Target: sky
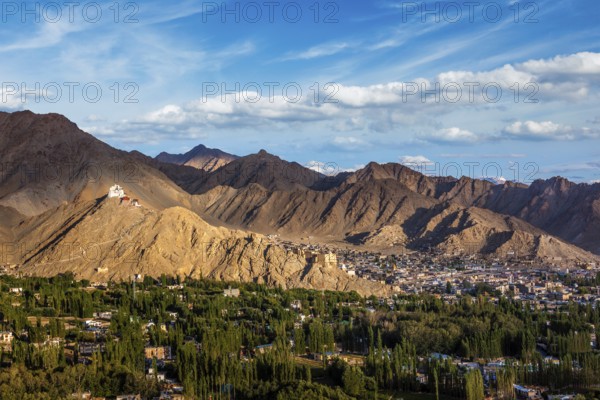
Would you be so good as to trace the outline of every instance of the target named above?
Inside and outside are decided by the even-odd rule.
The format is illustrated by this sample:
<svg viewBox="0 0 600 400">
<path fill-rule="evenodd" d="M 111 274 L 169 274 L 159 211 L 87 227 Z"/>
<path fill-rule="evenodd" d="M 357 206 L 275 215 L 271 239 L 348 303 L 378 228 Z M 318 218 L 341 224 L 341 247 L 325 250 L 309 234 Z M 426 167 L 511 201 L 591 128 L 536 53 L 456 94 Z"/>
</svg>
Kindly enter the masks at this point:
<svg viewBox="0 0 600 400">
<path fill-rule="evenodd" d="M 1 2 L 0 16 L 0 111 L 28 109 L 40 113 L 56 112 L 65 115 L 84 130 L 115 147 L 155 155 L 162 151 L 182 153 L 201 143 L 241 156 L 264 149 L 281 157 L 330 173 L 357 169 L 371 161 L 404 163 L 431 175 L 461 175 L 530 182 L 559 175 L 580 183 L 600 182 L 600 7 L 597 0 L 526 1 L 504 0 L 402 2 L 391 0 L 356 1 L 221 1 L 59 2 Z"/>
</svg>

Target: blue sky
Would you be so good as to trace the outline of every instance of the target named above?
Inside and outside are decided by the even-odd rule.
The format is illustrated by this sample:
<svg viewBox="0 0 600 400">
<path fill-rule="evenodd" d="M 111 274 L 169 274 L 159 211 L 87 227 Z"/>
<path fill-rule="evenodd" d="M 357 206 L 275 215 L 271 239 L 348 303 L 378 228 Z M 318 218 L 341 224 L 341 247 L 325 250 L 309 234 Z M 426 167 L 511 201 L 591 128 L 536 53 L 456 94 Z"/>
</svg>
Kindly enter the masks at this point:
<svg viewBox="0 0 600 400">
<path fill-rule="evenodd" d="M 284 158 L 306 164 L 334 163 L 339 170 L 354 169 L 371 161 L 409 163 L 431 174 L 443 174 L 502 177 L 524 181 L 558 175 L 580 182 L 600 181 L 600 8 L 596 0 L 532 1 L 499 0 L 416 2 L 386 1 L 204 2 L 199 1 L 85 2 L 70 7 L 67 2 L 3 2 L 0 12 L 0 43 L 1 109 L 63 113 L 88 132 L 118 148 L 154 155 L 161 151 L 183 152 L 200 143 L 244 156 L 264 148 Z"/>
</svg>

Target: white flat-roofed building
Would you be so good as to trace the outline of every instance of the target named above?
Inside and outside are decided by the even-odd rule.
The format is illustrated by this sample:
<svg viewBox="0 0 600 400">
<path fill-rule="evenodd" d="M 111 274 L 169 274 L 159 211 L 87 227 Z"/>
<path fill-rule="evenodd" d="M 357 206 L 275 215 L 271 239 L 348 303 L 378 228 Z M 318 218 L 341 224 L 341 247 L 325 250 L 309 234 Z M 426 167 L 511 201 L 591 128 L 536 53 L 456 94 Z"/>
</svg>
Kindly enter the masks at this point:
<svg viewBox="0 0 600 400">
<path fill-rule="evenodd" d="M 124 189 L 120 186 L 116 184 L 114 186 L 110 187 L 108 194 L 108 198 L 121 198 L 125 196 L 125 194 Z"/>
</svg>

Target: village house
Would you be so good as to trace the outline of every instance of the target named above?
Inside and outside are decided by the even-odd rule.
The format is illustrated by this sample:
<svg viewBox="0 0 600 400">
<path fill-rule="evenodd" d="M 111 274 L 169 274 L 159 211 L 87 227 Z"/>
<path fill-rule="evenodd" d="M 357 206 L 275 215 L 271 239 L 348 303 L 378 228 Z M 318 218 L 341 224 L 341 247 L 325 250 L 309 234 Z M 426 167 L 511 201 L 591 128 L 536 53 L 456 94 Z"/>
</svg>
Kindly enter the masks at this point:
<svg viewBox="0 0 600 400">
<path fill-rule="evenodd" d="M 225 297 L 232 297 L 236 298 L 239 297 L 240 293 L 240 290 L 237 288 L 233 288 L 229 287 L 228 289 L 225 289 L 223 293 Z"/>
<path fill-rule="evenodd" d="M 93 314 L 94 317 L 100 319 L 110 321 L 112 317 L 112 312 L 108 311 L 104 311 L 106 312 L 97 312 Z"/>
<path fill-rule="evenodd" d="M 83 342 L 79 342 L 78 347 L 79 354 L 83 356 L 91 356 L 93 353 L 98 352 L 104 352 L 106 347 L 105 343 Z"/>
<path fill-rule="evenodd" d="M 146 375 L 147 380 L 151 380 L 155 379 L 159 382 L 164 382 L 166 379 L 166 374 L 165 372 L 155 371 L 154 368 L 148 368 Z"/>
<path fill-rule="evenodd" d="M 33 343 L 33 344 L 36 348 L 53 347 L 59 347 L 62 343 L 64 340 L 61 338 L 55 337 L 51 337 L 48 335 L 44 341 L 45 342 L 39 343 Z"/>
<path fill-rule="evenodd" d="M 533 399 L 537 398 L 538 394 L 536 390 L 522 386 L 514 384 L 513 386 L 515 391 L 516 397 L 520 399 Z"/>
<path fill-rule="evenodd" d="M 156 358 L 158 360 L 171 360 L 171 346 L 157 346 L 155 347 L 149 346 L 144 348 L 145 358 L 148 359 L 152 359 Z"/>
<path fill-rule="evenodd" d="M 323 353 L 314 353 L 312 354 L 312 358 L 316 361 L 323 361 L 324 359 L 328 362 L 335 358 L 339 357 L 339 353 L 335 352 L 327 352 Z"/>
<path fill-rule="evenodd" d="M 71 394 L 71 398 L 81 400 L 92 400 L 105 399 L 104 397 L 100 398 L 96 397 L 92 397 L 92 396 L 91 392 L 81 392 L 79 393 L 73 393 Z"/>
<path fill-rule="evenodd" d="M 273 349 L 273 344 L 267 344 L 263 345 L 260 345 L 255 347 L 255 350 L 256 354 L 263 354 Z"/>
<path fill-rule="evenodd" d="M 12 349 L 13 333 L 9 331 L 0 331 L 0 349 L 3 350 L 8 351 L 12 351 Z"/>
<path fill-rule="evenodd" d="M 302 304 L 301 300 L 293 300 L 290 305 L 292 309 L 296 311 L 300 311 L 302 308 Z"/>
</svg>

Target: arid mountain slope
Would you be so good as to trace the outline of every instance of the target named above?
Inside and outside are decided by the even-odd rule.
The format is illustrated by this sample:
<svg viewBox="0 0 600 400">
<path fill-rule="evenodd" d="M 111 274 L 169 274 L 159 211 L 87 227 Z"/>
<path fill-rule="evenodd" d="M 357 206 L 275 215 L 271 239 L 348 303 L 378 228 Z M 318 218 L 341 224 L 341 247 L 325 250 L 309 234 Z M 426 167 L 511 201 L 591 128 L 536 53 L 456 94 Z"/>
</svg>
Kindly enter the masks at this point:
<svg viewBox="0 0 600 400">
<path fill-rule="evenodd" d="M 253 184 L 257 184 L 268 190 L 284 190 L 289 191 L 313 186 L 326 177 L 313 170 L 306 168 L 295 162 L 288 162 L 261 149 L 261 152 L 239 158 L 212 172 L 203 176 L 197 176 L 197 181 L 184 183 L 182 187 L 188 192 L 194 194 L 204 193 L 213 188 L 224 186 L 235 188 L 242 188 Z M 183 183 L 178 175 L 181 170 L 164 171 L 176 182 Z"/>
<path fill-rule="evenodd" d="M 485 180 L 468 178 L 428 177 L 401 164 L 383 164 L 371 163 L 356 172 L 341 174 L 337 177 L 327 177 L 295 164 L 287 163 L 262 151 L 260 154 L 241 158 L 229 165 L 229 172 L 222 169 L 195 179 L 188 177 L 183 187 L 191 193 L 200 194 L 202 208 L 206 214 L 228 223 L 262 231 L 275 231 L 294 234 L 314 234 L 344 237 L 350 241 L 375 235 L 378 239 L 368 243 L 384 243 L 380 232 L 391 232 L 386 226 L 411 226 L 405 222 L 412 214 L 426 210 L 437 204 L 456 205 L 466 209 L 476 207 L 519 218 L 530 223 L 518 227 L 536 236 L 543 230 L 600 255 L 600 185 L 577 185 L 560 178 L 534 182 L 531 186 L 508 182 L 499 186 Z M 169 171 L 168 175 L 180 183 L 185 175 L 178 171 Z"/>
<path fill-rule="evenodd" d="M 158 276 L 163 273 L 197 278 L 204 277 L 232 281 L 253 281 L 285 287 L 300 287 L 318 289 L 356 290 L 364 295 L 386 290 L 382 285 L 351 277 L 339 269 L 316 264 L 308 265 L 303 257 L 271 243 L 261 235 L 211 226 L 194 213 L 182 207 L 168 208 L 160 211 L 123 204 L 116 198 L 103 198 L 98 200 L 63 206 L 59 212 L 50 212 L 23 222 L 20 227 L 22 250 L 19 254 L 24 272 L 39 275 L 54 275 L 61 272 L 72 271 L 79 277 L 100 281 L 111 279 L 129 279 L 135 274 Z"/>
<path fill-rule="evenodd" d="M 25 217 L 13 208 L 9 207 L 0 206 L 0 246 L 3 246 L 0 250 L 0 263 L 5 263 L 4 254 L 11 252 L 8 248 L 14 244 L 16 239 L 14 230 L 13 228 L 21 221 L 25 218 Z"/>
<path fill-rule="evenodd" d="M 449 253 L 460 253 L 469 254 L 476 253 L 495 254 L 501 256 L 515 255 L 551 259 L 558 257 L 566 259 L 585 261 L 594 258 L 591 254 L 577 247 L 560 240 L 533 226 L 515 217 L 498 214 L 485 209 L 474 207 L 464 208 L 456 204 L 447 202 L 439 205 L 423 213 L 418 213 L 406 223 L 407 232 L 413 239 L 408 246 L 417 249 L 431 246 L 442 249 Z"/>
<path fill-rule="evenodd" d="M 380 165 L 372 163 L 348 178 L 345 182 L 390 178 L 401 182 L 415 192 L 444 201 L 449 201 L 466 207 L 475 206 L 488 209 L 497 213 L 514 216 L 566 241 L 600 255 L 600 184 L 575 184 L 563 178 L 557 177 L 546 180 L 537 180 L 529 186 L 517 183 L 507 182 L 501 185 L 495 185 L 487 181 L 465 177 L 458 179 L 447 177 L 429 177 L 398 164 L 390 164 Z"/>
<path fill-rule="evenodd" d="M 569 242 L 600 255 L 600 184 L 575 184 L 563 178 L 557 177 L 547 180 L 536 180 L 529 187 L 507 184 L 494 187 L 474 204 L 496 212 L 513 215 Z"/>
<path fill-rule="evenodd" d="M 190 196 L 158 170 L 137 161 L 127 153 L 113 148 L 82 131 L 73 123 L 61 115 L 55 114 L 38 115 L 27 111 L 11 113 L 0 113 L 0 155 L 5 169 L 0 177 L 0 206 L 10 207 L 27 216 L 33 216 L 55 208 L 66 202 L 92 200 L 107 194 L 107 188 L 116 182 L 128 188 L 128 195 L 137 198 L 148 207 L 159 209 L 180 205 L 190 207 Z"/>
<path fill-rule="evenodd" d="M 155 159 L 160 162 L 188 166 L 209 172 L 215 171 L 216 170 L 239 158 L 239 157 L 222 151 L 218 149 L 212 149 L 208 148 L 203 145 L 199 145 L 184 154 L 171 154 L 164 152 L 160 153 Z"/>
<path fill-rule="evenodd" d="M 270 191 L 255 183 L 240 189 L 222 186 L 213 189 L 199 196 L 199 203 L 205 207 L 203 212 L 229 224 L 239 224 L 251 230 L 267 233 L 277 232 L 286 236 L 302 236 L 315 235 L 322 238 L 342 239 L 355 244 L 384 249 L 388 248 L 419 250 L 435 247 L 450 252 L 478 252 L 506 255 L 510 252 L 538 257 L 560 257 L 581 260 L 588 260 L 594 257 L 589 253 L 550 236 L 542 230 L 514 217 L 498 214 L 485 209 L 462 206 L 459 202 L 443 201 L 416 193 L 398 181 L 387 177 L 380 180 L 361 180 L 328 190 L 320 191 L 306 188 L 289 191 Z M 544 246 L 551 242 L 556 246 Z"/>
</svg>

